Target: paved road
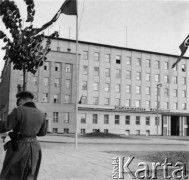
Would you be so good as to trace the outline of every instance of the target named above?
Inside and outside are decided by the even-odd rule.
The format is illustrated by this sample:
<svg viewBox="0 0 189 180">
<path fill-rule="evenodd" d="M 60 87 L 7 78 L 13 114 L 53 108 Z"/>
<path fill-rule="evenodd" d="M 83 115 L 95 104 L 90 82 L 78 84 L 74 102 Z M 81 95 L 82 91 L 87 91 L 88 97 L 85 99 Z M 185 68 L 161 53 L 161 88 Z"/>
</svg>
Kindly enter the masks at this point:
<svg viewBox="0 0 189 180">
<path fill-rule="evenodd" d="M 87 180 L 108 180 L 112 179 L 112 158 L 116 157 L 116 153 L 114 154 L 107 153 L 106 151 L 166 151 L 189 151 L 189 142 L 184 140 L 184 141 L 177 140 L 171 139 L 172 140 L 153 138 L 146 138 L 120 139 L 93 139 L 89 138 L 79 139 L 79 142 L 77 150 L 75 149 L 74 138 L 69 137 L 55 136 L 47 136 L 40 139 L 43 152 L 43 157 L 39 175 L 38 180 L 64 180 L 68 179 Z M 2 148 L 2 141 L 0 144 L 0 168 L 1 168 L 4 156 L 4 152 Z M 131 169 L 136 169 L 137 165 L 140 160 L 135 159 L 131 166 Z M 125 174 L 125 179 L 129 180 L 128 174 Z"/>
</svg>

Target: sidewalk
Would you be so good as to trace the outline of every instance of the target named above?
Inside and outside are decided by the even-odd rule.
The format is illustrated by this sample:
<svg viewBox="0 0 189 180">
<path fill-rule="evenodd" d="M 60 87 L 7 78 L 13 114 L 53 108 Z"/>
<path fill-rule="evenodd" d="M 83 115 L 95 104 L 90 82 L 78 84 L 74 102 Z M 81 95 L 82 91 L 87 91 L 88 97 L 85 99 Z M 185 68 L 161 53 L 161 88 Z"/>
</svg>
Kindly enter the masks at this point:
<svg viewBox="0 0 189 180">
<path fill-rule="evenodd" d="M 134 144 L 132 145 L 141 144 L 145 145 L 156 144 L 161 144 L 165 145 L 170 144 L 185 145 L 187 148 L 188 141 L 171 140 L 165 139 L 160 139 L 153 137 L 143 137 L 123 138 L 119 139 L 115 138 L 111 139 L 107 138 L 78 138 L 78 147 L 76 151 L 75 144 L 75 137 L 59 136 L 50 136 L 48 135 L 44 137 L 39 137 L 38 140 L 41 141 L 42 149 L 42 161 L 40 170 L 38 180 L 113 180 L 112 176 L 113 168 L 112 164 L 113 160 L 112 160 L 116 155 L 105 152 L 105 151 L 109 151 L 122 150 L 128 151 L 127 144 Z M 138 163 L 141 162 L 139 159 L 134 159 L 128 167 L 133 171 L 138 170 Z M 4 157 L 5 153 L 3 149 L 2 143 L 0 141 L 0 169 L 2 168 L 2 164 Z M 131 179 L 126 172 L 124 175 L 124 179 L 129 180 Z M 58 143 L 52 143 L 56 141 Z M 127 160 L 127 157 L 124 158 Z"/>
</svg>

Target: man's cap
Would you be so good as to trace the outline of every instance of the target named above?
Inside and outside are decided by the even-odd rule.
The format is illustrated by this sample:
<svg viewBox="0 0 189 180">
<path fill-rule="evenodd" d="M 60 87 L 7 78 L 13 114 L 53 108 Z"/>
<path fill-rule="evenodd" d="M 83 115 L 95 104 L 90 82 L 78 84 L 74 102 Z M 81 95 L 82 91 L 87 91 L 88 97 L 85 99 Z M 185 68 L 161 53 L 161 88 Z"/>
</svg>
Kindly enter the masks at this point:
<svg viewBox="0 0 189 180">
<path fill-rule="evenodd" d="M 22 91 L 16 94 L 16 98 L 22 99 L 25 98 L 29 98 L 33 99 L 34 97 L 34 96 L 31 92 L 27 91 Z"/>
</svg>

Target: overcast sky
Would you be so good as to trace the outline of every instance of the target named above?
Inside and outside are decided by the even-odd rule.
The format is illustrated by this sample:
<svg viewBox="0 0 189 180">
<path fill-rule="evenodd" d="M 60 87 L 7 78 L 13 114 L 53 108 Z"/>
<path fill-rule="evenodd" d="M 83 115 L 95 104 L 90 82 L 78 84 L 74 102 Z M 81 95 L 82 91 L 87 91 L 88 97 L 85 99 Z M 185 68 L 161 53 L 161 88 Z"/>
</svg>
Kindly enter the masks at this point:
<svg viewBox="0 0 189 180">
<path fill-rule="evenodd" d="M 189 33 L 189 0 L 78 0 L 79 20 L 79 40 L 105 44 L 118 46 L 131 48 L 150 51 L 172 54 L 176 55 L 180 55 L 179 46 Z M 40 27 L 45 23 L 52 19 L 59 9 L 64 1 L 65 0 L 34 0 L 36 10 L 34 27 Z M 45 31 L 46 35 L 60 29 L 60 38 L 69 38 L 69 29 L 72 31 L 70 32 L 71 39 L 75 39 L 76 20 L 75 16 L 70 16 L 61 14 L 57 21 Z M 22 18 L 26 18 L 26 6 L 23 0 L 17 0 L 15 1 L 19 8 Z M 0 72 L 2 69 L 3 64 L 2 62 L 3 52 L 0 50 Z M 5 29 L 4 24 L 0 20 L 0 30 Z M 0 39 L 0 46 L 2 47 L 3 43 Z M 184 55 L 188 56 L 188 52 Z"/>
</svg>

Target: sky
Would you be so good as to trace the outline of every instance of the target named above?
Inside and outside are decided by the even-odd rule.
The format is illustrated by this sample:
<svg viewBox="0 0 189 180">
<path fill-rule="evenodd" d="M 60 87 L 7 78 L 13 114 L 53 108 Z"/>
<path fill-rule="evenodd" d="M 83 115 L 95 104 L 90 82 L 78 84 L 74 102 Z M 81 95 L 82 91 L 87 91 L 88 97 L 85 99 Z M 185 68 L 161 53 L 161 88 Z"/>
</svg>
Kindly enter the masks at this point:
<svg viewBox="0 0 189 180">
<path fill-rule="evenodd" d="M 180 55 L 180 51 L 179 46 L 189 33 L 189 0 L 78 0 L 79 35 L 79 40 L 123 47 L 170 54 L 176 55 Z M 33 25 L 39 28 L 44 24 L 52 19 L 65 0 L 34 0 L 36 13 Z M 46 35 L 53 33 L 55 31 L 59 31 L 60 38 L 67 38 L 76 39 L 76 17 L 63 14 L 61 14 L 58 20 L 45 31 Z M 23 0 L 14 0 L 20 10 L 22 18 L 26 20 L 26 6 Z M 4 51 L 0 50 L 0 72 L 2 72 Z M 4 25 L 0 18 L 0 30 L 3 30 L 7 34 L 9 34 Z M 0 48 L 5 44 L 0 39 Z M 188 51 L 184 56 L 189 56 Z M 29 24 L 24 23 L 24 27 Z"/>
</svg>

